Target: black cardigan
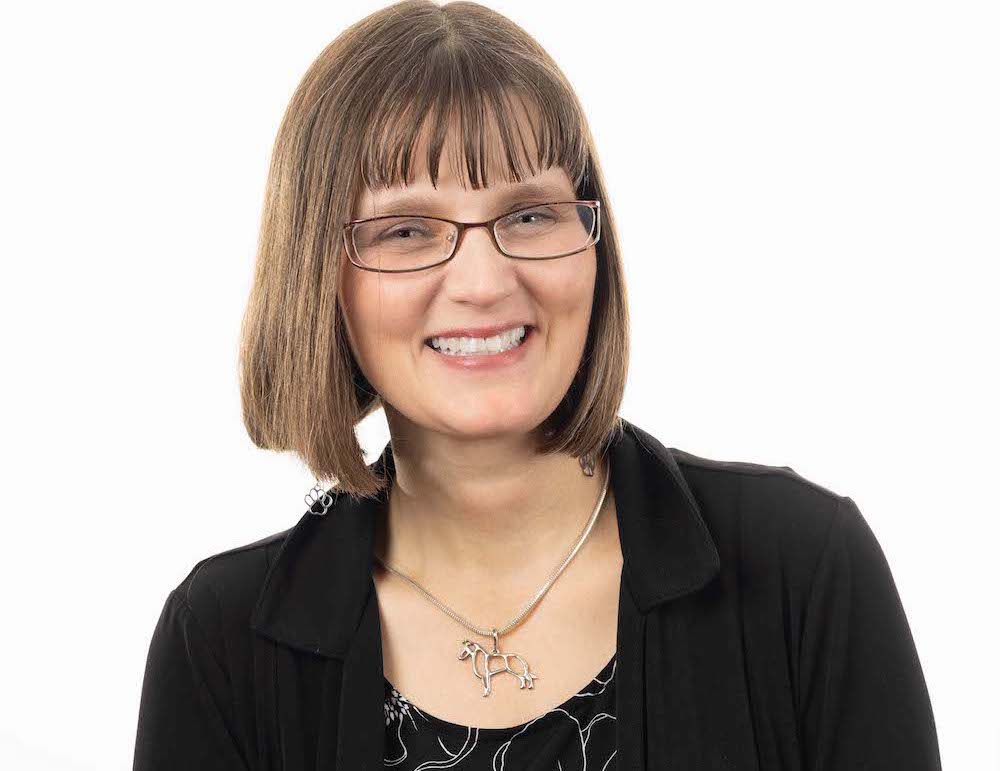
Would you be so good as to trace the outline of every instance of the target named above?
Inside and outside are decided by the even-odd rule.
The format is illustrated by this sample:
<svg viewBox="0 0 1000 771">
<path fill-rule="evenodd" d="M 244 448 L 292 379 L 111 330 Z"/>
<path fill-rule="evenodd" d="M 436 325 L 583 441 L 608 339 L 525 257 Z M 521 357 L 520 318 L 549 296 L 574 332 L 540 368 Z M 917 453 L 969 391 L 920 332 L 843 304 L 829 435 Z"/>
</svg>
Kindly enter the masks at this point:
<svg viewBox="0 0 1000 771">
<path fill-rule="evenodd" d="M 625 420 L 623 436 L 608 449 L 624 561 L 618 615 L 617 769 L 834 771 L 861 768 L 925 771 L 941 768 L 932 707 L 910 629 L 885 556 L 854 502 L 802 477 L 789 468 L 706 459 L 672 448 Z M 371 574 L 376 500 L 336 494 L 334 506 L 324 517 L 307 510 L 293 528 L 199 561 L 167 598 L 151 640 L 141 695 L 134 759 L 134 771 L 217 771 L 382 770 L 384 733 L 382 653 L 378 606 Z M 372 466 L 394 471 L 390 443 Z"/>
</svg>

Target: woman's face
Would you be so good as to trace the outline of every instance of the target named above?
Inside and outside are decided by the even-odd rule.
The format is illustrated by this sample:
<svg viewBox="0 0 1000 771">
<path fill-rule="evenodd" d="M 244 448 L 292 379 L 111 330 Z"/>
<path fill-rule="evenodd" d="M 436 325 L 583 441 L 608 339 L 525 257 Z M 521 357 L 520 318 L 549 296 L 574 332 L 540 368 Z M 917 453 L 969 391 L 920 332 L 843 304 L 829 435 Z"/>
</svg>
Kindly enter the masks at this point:
<svg viewBox="0 0 1000 771">
<path fill-rule="evenodd" d="M 378 273 L 357 268 L 342 254 L 340 298 L 351 347 L 363 372 L 388 407 L 420 428 L 451 435 L 479 437 L 530 432 L 549 416 L 566 393 L 580 365 L 590 321 L 596 276 L 596 246 L 559 259 L 535 260 L 511 259 L 497 250 L 486 227 L 467 230 L 452 260 L 432 268 L 404 273 Z M 390 213 L 423 214 L 463 221 L 482 221 L 506 213 L 521 204 L 574 200 L 577 196 L 566 170 L 556 166 L 520 183 L 473 190 L 463 188 L 444 162 L 436 189 L 423 171 L 410 186 L 370 191 L 364 188 L 352 218 L 380 216 L 400 195 L 423 194 L 427 200 Z M 527 334 L 518 347 L 506 353 L 481 352 L 469 357 L 451 356 L 432 347 L 428 338 L 442 331 L 497 326 L 506 329 L 528 324 Z M 529 184 L 549 187 L 548 194 L 518 197 L 518 190 Z"/>
</svg>

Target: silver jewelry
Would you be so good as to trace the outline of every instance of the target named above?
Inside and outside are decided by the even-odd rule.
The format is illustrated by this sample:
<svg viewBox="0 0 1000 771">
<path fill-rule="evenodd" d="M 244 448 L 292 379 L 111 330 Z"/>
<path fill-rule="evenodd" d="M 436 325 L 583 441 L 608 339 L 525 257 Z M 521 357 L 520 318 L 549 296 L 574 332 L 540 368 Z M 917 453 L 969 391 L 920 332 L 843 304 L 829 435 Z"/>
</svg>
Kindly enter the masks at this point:
<svg viewBox="0 0 1000 771">
<path fill-rule="evenodd" d="M 525 608 L 516 617 L 499 629 L 495 627 L 483 628 L 476 626 L 454 611 L 409 577 L 387 564 L 376 555 L 375 557 L 385 568 L 406 581 L 452 618 L 477 634 L 492 639 L 492 651 L 468 639 L 462 640 L 458 659 L 471 659 L 473 675 L 484 684 L 482 696 L 489 696 L 491 692 L 491 680 L 494 675 L 508 672 L 518 678 L 520 688 L 533 689 L 533 680 L 539 676 L 530 670 L 528 663 L 518 654 L 499 651 L 500 636 L 517 626 L 541 599 L 576 554 L 588 536 L 602 508 L 608 488 L 610 476 L 610 465 L 603 483 L 599 499 L 582 533 L 572 550 Z M 490 659 L 499 659 L 500 669 L 490 670 Z M 511 659 L 517 662 L 518 669 L 511 669 Z"/>
<path fill-rule="evenodd" d="M 318 478 L 313 486 L 304 497 L 304 499 L 312 513 L 318 516 L 324 516 L 328 513 L 334 502 L 334 496 L 330 495 L 319 483 Z M 318 502 L 320 503 L 321 510 L 317 511 L 313 510 L 314 505 Z"/>
</svg>

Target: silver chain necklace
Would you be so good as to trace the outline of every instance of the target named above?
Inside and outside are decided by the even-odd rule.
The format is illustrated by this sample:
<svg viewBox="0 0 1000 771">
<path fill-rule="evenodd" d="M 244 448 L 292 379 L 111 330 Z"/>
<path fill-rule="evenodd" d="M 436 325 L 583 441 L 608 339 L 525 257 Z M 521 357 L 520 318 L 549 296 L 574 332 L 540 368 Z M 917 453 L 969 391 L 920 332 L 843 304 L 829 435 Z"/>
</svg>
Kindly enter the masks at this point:
<svg viewBox="0 0 1000 771">
<path fill-rule="evenodd" d="M 533 681 L 539 674 L 530 671 L 528 664 L 520 654 L 499 651 L 499 637 L 518 625 L 542 598 L 579 550 L 591 531 L 605 500 L 610 477 L 610 465 L 608 467 L 598 501 L 582 533 L 572 550 L 525 608 L 504 626 L 486 628 L 475 625 L 447 606 L 415 581 L 386 563 L 376 554 L 374 558 L 388 570 L 403 579 L 420 592 L 437 607 L 463 626 L 479 635 L 492 639 L 492 652 L 476 643 L 467 639 L 462 640 L 458 659 L 471 659 L 473 673 L 483 684 L 483 697 L 489 696 L 492 690 L 491 679 L 496 674 L 509 673 L 519 679 L 519 688 L 533 688 Z M 490 670 L 491 659 L 496 659 L 502 668 Z M 511 659 L 519 663 L 519 669 L 511 669 Z"/>
</svg>

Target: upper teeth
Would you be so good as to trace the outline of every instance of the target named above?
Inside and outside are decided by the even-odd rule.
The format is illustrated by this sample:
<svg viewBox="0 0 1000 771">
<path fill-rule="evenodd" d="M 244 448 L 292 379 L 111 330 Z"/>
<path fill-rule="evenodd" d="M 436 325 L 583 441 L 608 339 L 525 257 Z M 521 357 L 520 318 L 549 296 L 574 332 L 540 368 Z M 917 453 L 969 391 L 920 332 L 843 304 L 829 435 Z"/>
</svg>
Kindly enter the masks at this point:
<svg viewBox="0 0 1000 771">
<path fill-rule="evenodd" d="M 465 353 L 485 352 L 494 353 L 507 350 L 516 346 L 525 335 L 527 329 L 523 325 L 494 336 L 485 338 L 463 337 L 437 337 L 431 338 L 431 346 L 446 352 Z"/>
</svg>

